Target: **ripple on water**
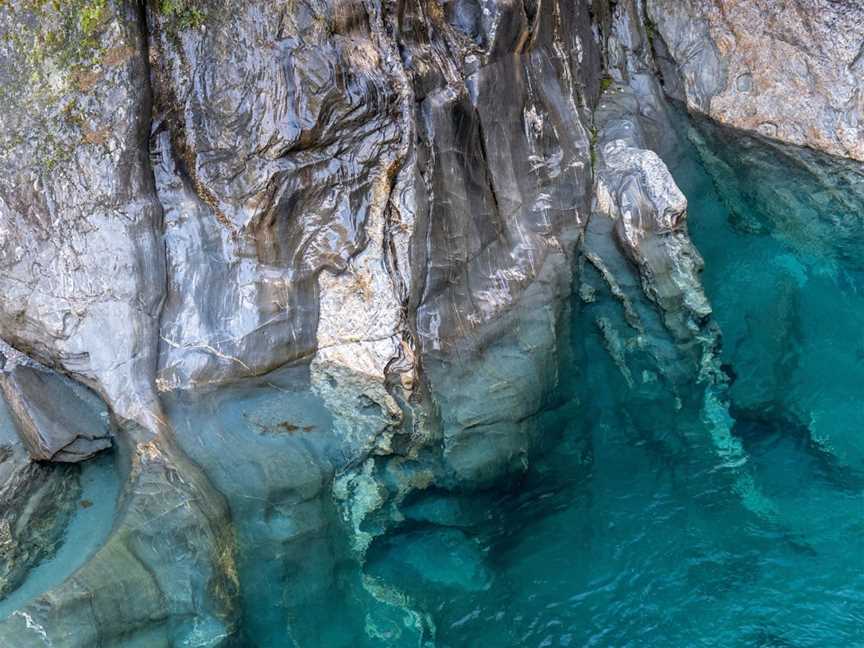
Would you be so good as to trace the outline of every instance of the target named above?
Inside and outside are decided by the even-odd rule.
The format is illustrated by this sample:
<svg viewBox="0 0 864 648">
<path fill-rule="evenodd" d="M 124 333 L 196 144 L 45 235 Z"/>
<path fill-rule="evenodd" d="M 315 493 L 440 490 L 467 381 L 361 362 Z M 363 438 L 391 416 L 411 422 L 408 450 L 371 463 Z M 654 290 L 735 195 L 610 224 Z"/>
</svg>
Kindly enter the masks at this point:
<svg viewBox="0 0 864 648">
<path fill-rule="evenodd" d="M 864 257 L 864 225 L 821 213 L 811 204 L 801 206 L 802 227 L 788 212 L 774 218 L 770 205 L 729 204 L 695 150 L 687 147 L 672 170 L 689 199 L 691 232 L 706 261 L 705 284 L 724 335 L 724 361 L 733 373 L 731 435 L 741 445 L 751 487 L 771 506 L 761 509 L 746 506 L 743 485 L 730 477 L 739 466 L 721 466 L 701 411 L 635 407 L 589 322 L 574 318 L 574 355 L 582 373 L 567 419 L 551 416 L 548 431 L 565 433 L 560 446 L 549 450 L 525 481 L 496 497 L 466 498 L 453 505 L 436 504 L 451 527 L 480 546 L 492 578 L 484 589 L 459 588 L 432 595 L 438 646 L 743 646 L 846 647 L 864 645 L 864 400 L 864 274 L 849 260 Z M 429 551 L 411 567 L 425 566 L 431 577 L 453 561 Z M 736 177 L 771 181 L 770 168 L 742 172 Z M 774 182 L 806 182 L 775 168 Z M 860 228 L 856 255 L 849 228 Z M 837 221 L 846 227 L 842 237 L 834 237 Z M 392 556 L 411 549 L 390 547 Z M 590 447 L 590 453 L 572 451 L 579 446 Z M 421 519 L 433 520 L 426 506 Z"/>
</svg>

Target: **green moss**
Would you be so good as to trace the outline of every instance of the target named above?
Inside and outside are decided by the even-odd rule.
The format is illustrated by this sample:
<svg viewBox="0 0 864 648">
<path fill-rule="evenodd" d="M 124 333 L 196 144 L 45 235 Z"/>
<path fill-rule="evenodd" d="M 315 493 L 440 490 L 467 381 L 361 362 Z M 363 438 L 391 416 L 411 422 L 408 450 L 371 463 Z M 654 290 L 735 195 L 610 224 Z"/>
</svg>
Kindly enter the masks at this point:
<svg viewBox="0 0 864 648">
<path fill-rule="evenodd" d="M 4 83 L 0 84 L 0 99 L 10 112 L 17 111 L 22 114 L 6 132 L 0 133 L 0 160 L 24 156 L 40 166 L 43 173 L 54 174 L 60 172 L 74 157 L 81 142 L 96 143 L 102 133 L 89 130 L 81 95 L 94 87 L 104 72 L 103 61 L 109 46 L 120 44 L 108 40 L 117 36 L 112 5 L 106 0 L 0 0 L 0 48 L 9 65 L 5 70 Z"/>
<path fill-rule="evenodd" d="M 74 65 L 91 65 L 97 62 L 102 52 L 101 37 L 109 17 L 107 0 L 31 0 L 15 4 L 7 4 L 7 20 L 12 28 L 7 31 L 5 37 L 22 56 L 37 75 L 39 69 L 49 60 L 64 71 Z"/>
<path fill-rule="evenodd" d="M 613 82 L 612 78 L 608 76 L 603 76 L 600 81 L 600 93 L 601 95 L 607 91 L 611 86 Z"/>
<path fill-rule="evenodd" d="M 651 19 L 646 13 L 643 21 L 645 28 L 647 37 L 652 51 L 654 50 L 654 45 L 657 34 L 657 29 L 655 23 Z"/>
<path fill-rule="evenodd" d="M 206 13 L 191 0 L 159 0 L 158 9 L 161 15 L 167 20 L 170 29 L 183 30 L 197 28 L 202 25 L 206 17 Z"/>
<path fill-rule="evenodd" d="M 107 0 L 94 0 L 83 5 L 80 10 L 79 19 L 80 27 L 85 37 L 90 38 L 96 35 L 97 32 L 105 20 L 106 14 L 106 4 Z"/>
</svg>

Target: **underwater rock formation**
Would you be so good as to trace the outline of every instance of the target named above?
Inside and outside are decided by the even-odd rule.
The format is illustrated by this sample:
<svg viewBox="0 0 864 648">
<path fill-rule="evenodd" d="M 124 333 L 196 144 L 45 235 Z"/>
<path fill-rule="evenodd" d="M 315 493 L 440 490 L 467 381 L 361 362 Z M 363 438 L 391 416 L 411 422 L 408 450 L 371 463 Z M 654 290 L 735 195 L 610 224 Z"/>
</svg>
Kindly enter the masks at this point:
<svg viewBox="0 0 864 648">
<path fill-rule="evenodd" d="M 663 388 L 697 383 L 725 395 L 717 358 L 720 338 L 699 278 L 702 262 L 687 233 L 687 202 L 660 157 L 674 137 L 663 91 L 686 99 L 690 109 L 743 128 L 757 128 L 723 107 L 727 71 L 749 59 L 743 49 L 728 63 L 709 20 L 693 16 L 701 4 L 647 3 L 638 1 L 544 2 L 409 0 L 383 3 L 318 0 L 298 3 L 98 0 L 53 3 L 7 0 L 0 9 L 0 337 L 28 358 L 0 376 L 0 385 L 20 436 L 3 458 L 0 519 L 32 552 L 0 554 L 0 593 L 15 586 L 61 537 L 68 503 L 75 499 L 75 467 L 40 465 L 28 460 L 79 462 L 114 444 L 123 485 L 112 534 L 72 576 L 0 621 L 0 638 L 14 645 L 107 646 L 362 645 L 357 639 L 417 645 L 435 637 L 428 613 L 393 572 L 417 570 L 427 552 L 445 551 L 451 560 L 430 582 L 481 592 L 492 579 L 481 552 L 447 515 L 418 514 L 425 496 L 446 506 L 525 472 L 542 440 L 539 420 L 562 384 L 574 287 L 588 304 L 599 289 L 611 292 L 621 309 L 595 318 L 605 345 L 629 383 L 642 385 L 640 407 Z M 364 617 L 345 621 L 347 637 L 304 618 L 302 605 L 329 606 L 334 590 L 369 607 Z M 792 120 L 767 135 L 861 159 L 854 130 L 840 130 L 836 112 L 834 140 L 822 132 L 798 138 Z M 755 78 L 746 109 L 782 122 L 775 87 Z M 835 103 L 822 71 L 806 101 L 810 114 Z M 854 82 L 843 76 L 836 95 L 854 116 Z M 695 37 L 706 53 L 694 72 L 685 56 Z M 16 517 L 32 499 L 41 528 Z M 833 58 L 846 61 L 846 35 Z"/>
<path fill-rule="evenodd" d="M 711 319 L 711 308 L 698 277 L 703 263 L 687 232 L 687 202 L 658 153 L 675 146 L 676 134 L 662 97 L 647 33 L 639 17 L 636 4 L 621 3 L 612 11 L 607 49 L 612 80 L 600 98 L 594 117 L 597 131 L 594 206 L 582 247 L 584 262 L 594 267 L 622 306 L 628 331 L 617 331 L 608 319 L 597 320 L 611 352 L 631 381 L 635 374 L 627 368 L 620 342 L 633 335 L 633 350 L 651 357 L 655 370 L 673 385 L 684 385 L 698 376 L 711 382 L 718 378 L 716 354 L 719 350 L 719 331 Z M 585 284 L 582 294 L 589 295 L 596 289 Z"/>
<path fill-rule="evenodd" d="M 32 568 L 55 552 L 61 542 L 66 523 L 77 504 L 80 488 L 76 466 L 64 465 L 49 465 L 33 462 L 27 450 L 17 436 L 11 413 L 0 399 L 0 597 L 4 597 L 20 585 Z"/>
</svg>

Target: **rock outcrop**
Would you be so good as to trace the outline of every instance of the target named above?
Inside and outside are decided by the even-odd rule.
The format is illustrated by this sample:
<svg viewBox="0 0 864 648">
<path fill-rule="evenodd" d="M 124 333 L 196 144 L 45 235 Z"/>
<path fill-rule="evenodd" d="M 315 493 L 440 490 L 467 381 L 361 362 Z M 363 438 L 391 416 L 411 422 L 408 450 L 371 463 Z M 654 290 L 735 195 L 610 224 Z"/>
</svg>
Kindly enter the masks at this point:
<svg viewBox="0 0 864 648">
<path fill-rule="evenodd" d="M 104 547 L 63 585 L 43 595 L 0 623 L 0 634 L 9 645 L 91 645 L 162 636 L 162 645 L 186 642 L 215 645 L 231 631 L 237 609 L 231 595 L 235 574 L 227 509 L 204 475 L 177 449 L 157 398 L 154 381 L 157 358 L 158 323 L 166 279 L 161 234 L 161 213 L 148 156 L 151 97 L 143 17 L 139 3 L 77 1 L 51 4 L 22 1 L 0 5 L 0 85 L 3 95 L 0 176 L 0 337 L 47 366 L 75 377 L 102 396 L 119 428 L 127 479 L 114 532 Z M 82 606 L 82 591 L 91 603 Z"/>
<path fill-rule="evenodd" d="M 556 397 L 574 287 L 587 305 L 603 289 L 615 298 L 594 320 L 610 353 L 644 406 L 660 388 L 701 382 L 722 392 L 716 357 L 720 338 L 699 280 L 701 260 L 686 231 L 687 203 L 658 154 L 675 145 L 663 90 L 684 99 L 693 110 L 744 129 L 775 122 L 772 137 L 860 160 L 860 51 L 849 59 L 855 30 L 842 23 L 841 36 L 823 55 L 849 69 L 827 73 L 807 47 L 786 41 L 803 23 L 776 29 L 776 50 L 793 50 L 775 74 L 750 55 L 754 25 L 778 26 L 770 11 L 746 24 L 706 1 L 547 2 L 402 0 L 387 3 L 322 0 L 294 3 L 175 0 L 74 0 L 62 3 L 0 1 L 0 337 L 41 365 L 23 363 L 0 378 L 23 441 L 34 459 L 57 462 L 82 460 L 114 441 L 125 480 L 113 533 L 86 565 L 0 623 L 0 637 L 17 646 L 151 646 L 316 645 L 328 631 L 296 611 L 312 600 L 326 609 L 332 589 L 369 603 L 369 614 L 344 624 L 373 641 L 421 643 L 435 635 L 427 616 L 382 563 L 367 571 L 365 557 L 387 555 L 390 533 L 413 537 L 421 550 L 397 556 L 408 572 L 431 550 L 452 549 L 454 563 L 437 585 L 483 589 L 488 577 L 481 553 L 441 516 L 424 515 L 422 533 L 411 528 L 411 502 L 452 501 L 523 473 L 540 441 L 538 416 Z M 0 502 L 43 501 L 73 475 L 29 462 L 18 444 Z M 790 108 L 777 99 L 797 64 L 812 89 Z M 830 27 L 859 10 L 837 1 L 818 19 Z M 46 538 L 62 531 L 64 494 Z M 77 408 L 93 390 L 105 405 Z M 21 566 L 16 582 L 36 557 L 9 556 Z M 744 18 L 765 3 L 740 1 Z"/>
<path fill-rule="evenodd" d="M 724 125 L 756 133 L 789 144 L 808 147 L 864 163 L 864 6 L 857 0 L 791 0 L 783 3 L 770 0 L 648 0 L 644 3 L 668 93 L 687 103 L 688 108 Z"/>
<path fill-rule="evenodd" d="M 32 459 L 39 461 L 76 462 L 91 458 L 99 452 L 111 447 L 111 433 L 107 413 L 102 402 L 85 388 L 60 375 L 34 366 L 16 365 L 0 371 L 0 389 L 13 415 L 19 436 L 28 450 Z"/>
<path fill-rule="evenodd" d="M 77 466 L 39 464 L 31 461 L 28 451 L 17 437 L 11 413 L 0 398 L 0 597 L 4 597 L 19 586 L 33 567 L 53 554 L 62 539 L 66 525 L 77 504 L 80 490 Z"/>
</svg>

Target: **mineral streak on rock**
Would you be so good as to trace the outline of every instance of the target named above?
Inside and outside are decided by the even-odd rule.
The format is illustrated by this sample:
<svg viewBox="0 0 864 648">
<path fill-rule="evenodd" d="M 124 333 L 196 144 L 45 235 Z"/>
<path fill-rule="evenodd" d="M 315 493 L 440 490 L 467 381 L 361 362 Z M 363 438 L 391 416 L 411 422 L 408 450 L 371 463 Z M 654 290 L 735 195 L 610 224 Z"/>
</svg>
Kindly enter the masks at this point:
<svg viewBox="0 0 864 648">
<path fill-rule="evenodd" d="M 346 333 L 330 332 L 334 315 L 324 312 L 325 328 L 319 341 L 319 276 L 324 272 L 345 273 L 352 258 L 367 246 L 369 219 L 377 219 L 374 245 L 381 246 L 384 210 L 405 149 L 400 86 L 401 68 L 391 45 L 383 39 L 380 12 L 360 3 L 246 3 L 240 8 L 217 2 L 208 4 L 205 28 L 173 31 L 170 17 L 159 11 L 150 12 L 153 71 L 158 109 L 165 114 L 154 135 L 157 189 L 165 207 L 169 273 L 168 294 L 161 327 L 160 388 L 169 389 L 225 382 L 263 373 L 294 360 L 309 359 L 317 348 L 369 339 L 383 340 L 388 334 L 360 321 Z M 392 288 L 372 284 L 389 281 L 379 261 L 374 274 L 358 266 L 348 271 L 343 290 L 360 294 L 361 306 Z M 380 304 L 381 315 L 392 318 L 398 304 Z M 322 277 L 327 289 L 334 282 Z"/>
</svg>

